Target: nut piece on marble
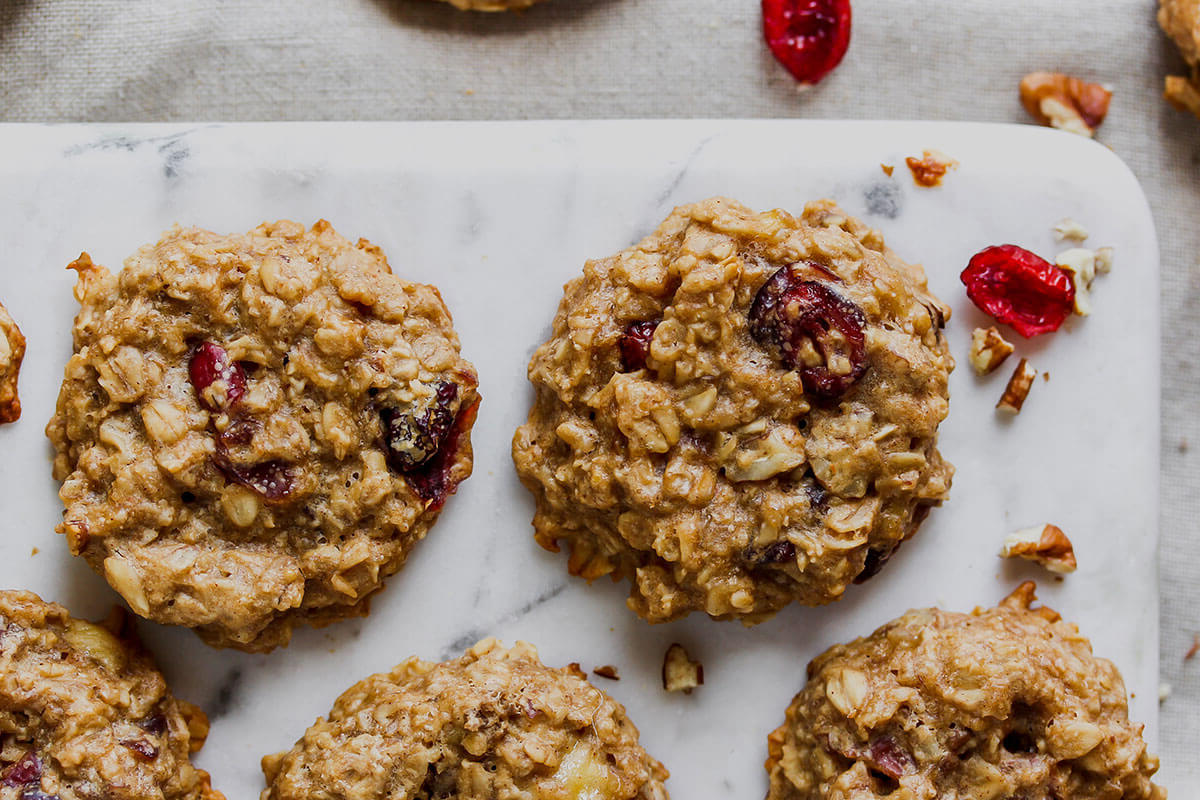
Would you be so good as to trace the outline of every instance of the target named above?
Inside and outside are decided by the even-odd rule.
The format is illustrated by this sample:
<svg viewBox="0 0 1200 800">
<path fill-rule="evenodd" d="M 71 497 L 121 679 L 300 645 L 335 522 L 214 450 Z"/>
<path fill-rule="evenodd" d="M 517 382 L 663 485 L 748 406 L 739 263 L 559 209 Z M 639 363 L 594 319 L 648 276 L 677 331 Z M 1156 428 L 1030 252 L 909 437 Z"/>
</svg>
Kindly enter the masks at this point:
<svg viewBox="0 0 1200 800">
<path fill-rule="evenodd" d="M 1021 102 L 1027 111 L 1039 124 L 1056 128 L 1087 137 L 1092 137 L 1095 131 L 1105 119 L 1113 92 L 1098 84 L 1091 83 L 1060 73 L 1036 72 L 1025 76 L 1020 83 L 1019 90 Z"/>
<path fill-rule="evenodd" d="M 1010 378 L 1002 396 L 996 406 L 997 410 L 1015 415 L 1019 413 L 1037 375 L 1036 369 L 1030 364 L 1026 358 L 1021 358 L 1013 374 Z"/>
<path fill-rule="evenodd" d="M 1006 536 L 1000 554 L 1004 558 L 1022 558 L 1036 562 L 1053 572 L 1063 574 L 1074 572 L 1078 567 L 1072 543 L 1061 529 L 1050 523 L 1019 530 Z"/>
<path fill-rule="evenodd" d="M 928 188 L 939 186 L 947 172 L 958 167 L 960 162 L 936 150 L 924 150 L 920 159 L 913 157 L 907 157 L 905 161 L 913 176 L 914 181 L 920 186 Z"/>
<path fill-rule="evenodd" d="M 21 413 L 21 406 L 18 394 L 18 377 L 26 346 L 25 339 L 17 325 L 3 305 L 0 305 L 0 423 L 10 423 L 18 420 Z"/>
<path fill-rule="evenodd" d="M 1067 217 L 1058 221 L 1052 228 L 1056 241 L 1064 241 L 1083 242 L 1089 237 L 1089 233 L 1085 226 L 1073 218 Z"/>
<path fill-rule="evenodd" d="M 994 325 L 986 329 L 977 328 L 973 331 L 971 344 L 969 352 L 969 360 L 976 373 L 981 376 L 990 374 L 998 368 L 1014 350 L 1014 346 L 1003 337 Z"/>
<path fill-rule="evenodd" d="M 686 694 L 691 694 L 693 690 L 704 683 L 703 667 L 701 663 L 692 660 L 684 647 L 678 643 L 672 643 L 666 652 L 662 670 L 662 680 L 664 689 L 669 692 L 677 692 L 681 691 Z"/>
</svg>

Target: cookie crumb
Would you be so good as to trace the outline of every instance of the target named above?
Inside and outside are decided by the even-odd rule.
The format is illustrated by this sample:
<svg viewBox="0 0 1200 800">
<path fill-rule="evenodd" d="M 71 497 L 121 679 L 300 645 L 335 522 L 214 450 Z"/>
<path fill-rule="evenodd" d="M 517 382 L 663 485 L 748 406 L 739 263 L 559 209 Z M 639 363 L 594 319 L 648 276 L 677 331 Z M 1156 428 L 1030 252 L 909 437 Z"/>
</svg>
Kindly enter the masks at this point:
<svg viewBox="0 0 1200 800">
<path fill-rule="evenodd" d="M 594 668 L 593 673 L 601 677 L 619 682 L 620 679 L 617 668 L 612 665 L 604 665 Z"/>
<path fill-rule="evenodd" d="M 587 675 L 581 668 L 579 662 L 570 662 L 566 668 L 567 672 L 572 675 L 583 680 L 587 680 Z"/>
<path fill-rule="evenodd" d="M 1158 692 L 1159 704 L 1163 703 L 1168 699 L 1172 692 L 1172 688 L 1170 684 L 1162 681 L 1159 686 Z"/>
<path fill-rule="evenodd" d="M 31 551 L 31 557 L 39 554 L 40 550 L 38 547 L 33 547 Z"/>
<path fill-rule="evenodd" d="M 1185 662 L 1192 660 L 1200 651 L 1200 634 L 1198 634 L 1193 636 L 1193 644 L 1187 652 L 1184 657 Z"/>
<path fill-rule="evenodd" d="M 665 654 L 662 672 L 662 678 L 663 688 L 669 692 L 677 692 L 681 691 L 685 694 L 691 694 L 693 690 L 704 683 L 703 665 L 698 662 L 692 661 L 686 649 L 680 643 L 672 643 Z"/>
<path fill-rule="evenodd" d="M 881 162 L 880 166 L 885 175 L 892 178 L 894 171 L 894 165 L 882 164 Z"/>
</svg>

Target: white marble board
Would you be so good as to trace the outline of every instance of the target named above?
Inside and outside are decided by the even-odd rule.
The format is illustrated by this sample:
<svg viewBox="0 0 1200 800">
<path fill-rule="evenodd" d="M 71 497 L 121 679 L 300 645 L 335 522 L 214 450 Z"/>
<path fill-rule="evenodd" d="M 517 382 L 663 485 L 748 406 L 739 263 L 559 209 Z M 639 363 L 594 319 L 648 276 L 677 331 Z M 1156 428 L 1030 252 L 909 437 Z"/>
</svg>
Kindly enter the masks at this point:
<svg viewBox="0 0 1200 800">
<path fill-rule="evenodd" d="M 476 467 L 426 541 L 374 602 L 371 617 L 297 635 L 288 649 L 256 656 L 209 649 L 187 631 L 140 625 L 178 695 L 202 704 L 214 722 L 209 743 L 197 759 L 231 800 L 252 799 L 261 788 L 260 755 L 288 747 L 349 683 L 410 656 L 450 658 L 484 635 L 533 641 L 548 664 L 617 665 L 621 681 L 594 680 L 627 706 L 647 748 L 673 771 L 669 786 L 675 798 L 762 797 L 766 734 L 778 725 L 811 657 L 834 642 L 867 633 L 909 607 L 935 604 L 961 610 L 996 602 L 1022 578 L 1037 577 L 1043 599 L 1079 624 L 1100 653 L 1118 662 L 1133 696 L 1132 712 L 1155 741 L 1158 642 L 1157 573 L 1159 384 L 1157 244 L 1146 202 L 1130 171 L 1105 147 L 1076 137 L 1033 127 L 931 123 L 637 121 L 629 122 L 302 124 L 159 126 L 0 126 L 0 295 L 30 340 L 21 382 L 24 416 L 0 431 L 0 585 L 32 589 L 85 615 L 100 615 L 118 598 L 52 532 L 61 515 L 43 433 L 70 349 L 72 276 L 62 268 L 83 250 L 110 267 L 175 222 L 239 233 L 266 219 L 329 220 L 344 234 L 381 244 L 399 275 L 438 284 L 456 320 L 466 356 L 478 366 L 484 400 L 475 433 Z M 650 627 L 624 609 L 626 586 L 568 578 L 563 557 L 542 551 L 531 537 L 532 502 L 513 474 L 508 444 L 531 399 L 524 373 L 532 348 L 544 339 L 564 284 L 588 258 L 612 254 L 653 229 L 673 205 L 725 193 L 755 208 L 800 209 L 805 200 L 830 196 L 881 229 L 903 257 L 925 263 L 933 289 L 955 309 L 947 334 L 959 363 L 940 447 L 958 469 L 951 498 L 876 578 L 826 609 L 790 608 L 756 629 L 697 617 Z M 1058 250 L 1050 225 L 1068 215 L 1092 230 L 1089 246 L 1115 246 L 1116 269 L 1095 283 L 1093 317 L 1072 319 L 1059 333 L 1017 345 L 1050 380 L 1038 380 L 1020 417 L 1003 420 L 992 410 L 1012 365 L 981 381 L 965 362 L 970 330 L 985 319 L 968 302 L 957 276 L 971 254 L 991 243 L 1014 242 L 1051 257 Z M 1061 582 L 1031 565 L 1002 562 L 994 555 L 1006 531 L 1049 520 L 1074 539 L 1081 568 Z M 663 651 L 678 640 L 704 663 L 707 683 L 691 696 L 665 694 L 658 678 Z M 962 162 L 939 189 L 916 188 L 903 158 L 936 147 Z"/>
</svg>

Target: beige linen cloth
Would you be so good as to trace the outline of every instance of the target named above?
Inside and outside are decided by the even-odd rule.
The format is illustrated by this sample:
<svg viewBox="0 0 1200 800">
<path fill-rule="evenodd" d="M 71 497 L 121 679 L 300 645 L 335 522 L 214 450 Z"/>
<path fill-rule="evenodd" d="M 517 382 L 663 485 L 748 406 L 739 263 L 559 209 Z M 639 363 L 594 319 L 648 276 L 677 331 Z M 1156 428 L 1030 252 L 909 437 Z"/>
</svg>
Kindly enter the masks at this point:
<svg viewBox="0 0 1200 800">
<path fill-rule="evenodd" d="M 1162 782 L 1179 798 L 1200 796 L 1200 659 L 1183 661 L 1200 621 L 1200 412 L 1200 182 L 1200 120 L 1171 110 L 1160 98 L 1163 75 L 1182 64 L 1154 22 L 1155 0 L 854 0 L 855 28 L 851 49 L 838 71 L 814 91 L 802 93 L 762 46 L 758 0 L 550 0 L 522 14 L 470 14 L 421 0 L 0 0 L 0 121 L 367 120 L 673 117 L 888 118 L 1025 122 L 1015 89 L 1022 74 L 1037 70 L 1063 71 L 1113 86 L 1116 97 L 1099 137 L 1133 168 L 1150 198 L 1162 246 L 1162 678 L 1173 690 L 1162 708 Z"/>
</svg>

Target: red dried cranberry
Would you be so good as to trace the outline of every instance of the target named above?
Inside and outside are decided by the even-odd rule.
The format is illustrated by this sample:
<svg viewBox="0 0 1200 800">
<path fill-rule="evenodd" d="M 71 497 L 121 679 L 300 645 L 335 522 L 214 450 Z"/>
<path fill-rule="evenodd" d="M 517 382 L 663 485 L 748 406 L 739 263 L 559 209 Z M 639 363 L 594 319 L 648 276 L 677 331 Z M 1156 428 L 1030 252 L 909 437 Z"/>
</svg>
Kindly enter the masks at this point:
<svg viewBox="0 0 1200 800">
<path fill-rule="evenodd" d="M 441 447 L 430 460 L 415 470 L 405 473 L 406 479 L 415 492 L 425 503 L 428 510 L 437 511 L 442 508 L 447 497 L 455 492 L 457 483 L 450 474 L 457 455 L 465 440 L 477 414 L 479 403 L 478 397 L 473 403 L 460 411 L 450 431 Z"/>
<path fill-rule="evenodd" d="M 882 736 L 871 742 L 869 749 L 869 755 L 871 763 L 876 769 L 894 779 L 898 779 L 915 768 L 915 763 L 911 755 L 897 744 L 891 736 Z"/>
<path fill-rule="evenodd" d="M 816 84 L 840 63 L 849 45 L 851 32 L 851 0 L 762 0 L 764 33 L 768 46 L 775 57 L 801 84 Z"/>
<path fill-rule="evenodd" d="M 211 342 L 203 342 L 196 348 L 189 365 L 190 378 L 201 404 L 211 411 L 226 411 L 234 407 L 245 393 L 246 385 L 245 372 L 241 365 L 231 360 L 225 349 Z"/>
<path fill-rule="evenodd" d="M 623 372 L 630 372 L 645 368 L 655 330 L 659 324 L 660 320 L 633 322 L 625 328 L 619 343 Z"/>
<path fill-rule="evenodd" d="M 286 499 L 294 490 L 294 478 L 291 465 L 286 462 L 274 459 L 250 465 L 241 465 L 234 463 L 231 459 L 219 436 L 217 446 L 212 458 L 213 464 L 227 479 L 250 488 L 269 501 L 278 501 Z"/>
<path fill-rule="evenodd" d="M 40 781 L 42 774 L 42 765 L 40 759 L 32 750 L 24 754 L 22 758 L 5 768 L 0 774 L 0 785 L 13 786 L 23 786 Z"/>
<path fill-rule="evenodd" d="M 121 744 L 132 751 L 140 759 L 146 761 L 151 761 L 157 758 L 159 754 L 158 748 L 149 742 L 143 739 L 129 739 L 120 741 Z"/>
<path fill-rule="evenodd" d="M 988 247 L 973 256 L 961 276 L 969 298 L 982 310 L 1000 322 L 1008 324 L 1026 338 L 1057 330 L 1073 311 L 1075 290 L 1069 273 L 1025 249 L 1010 244 Z"/>
<path fill-rule="evenodd" d="M 750 333 L 759 343 L 777 350 L 780 358 L 786 367 L 799 370 L 805 390 L 824 399 L 832 399 L 844 394 L 867 370 L 864 330 L 866 319 L 859 308 L 823 283 L 805 279 L 805 266 L 811 271 L 813 265 L 793 264 L 782 268 L 772 275 L 757 293 L 749 312 Z M 839 365 L 834 369 L 830 369 L 830 362 L 836 359 Z"/>
<path fill-rule="evenodd" d="M 437 384 L 434 398 L 426 405 L 416 411 L 404 412 L 391 408 L 383 408 L 379 410 L 389 462 L 393 469 L 403 474 L 416 469 L 429 462 L 442 448 L 454 425 L 455 419 L 453 405 L 458 398 L 459 386 L 453 382 L 443 381 Z"/>
</svg>

